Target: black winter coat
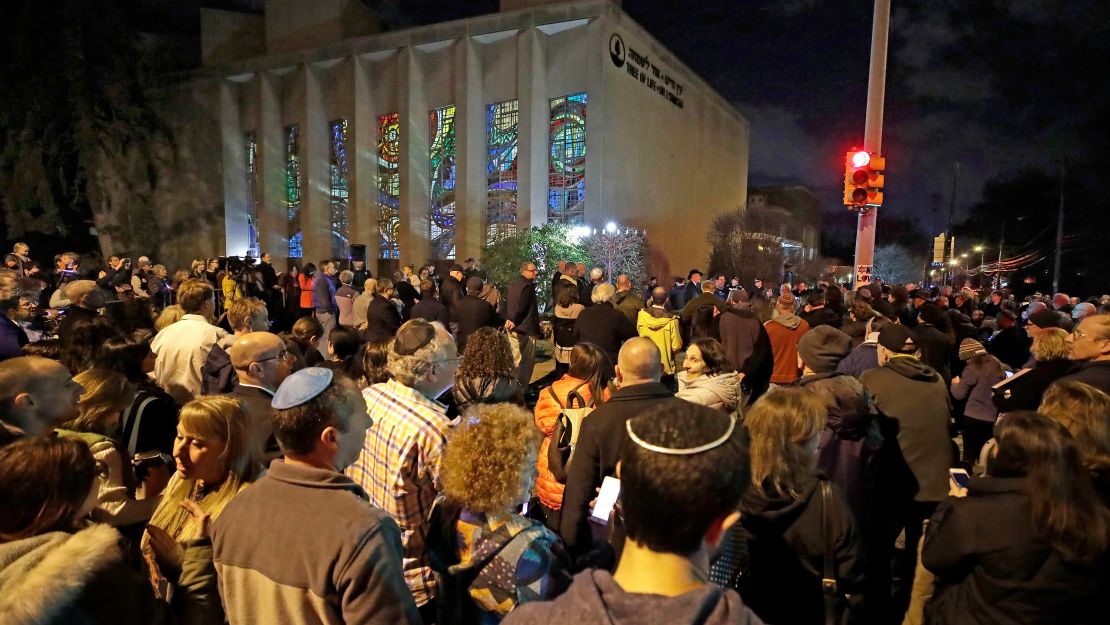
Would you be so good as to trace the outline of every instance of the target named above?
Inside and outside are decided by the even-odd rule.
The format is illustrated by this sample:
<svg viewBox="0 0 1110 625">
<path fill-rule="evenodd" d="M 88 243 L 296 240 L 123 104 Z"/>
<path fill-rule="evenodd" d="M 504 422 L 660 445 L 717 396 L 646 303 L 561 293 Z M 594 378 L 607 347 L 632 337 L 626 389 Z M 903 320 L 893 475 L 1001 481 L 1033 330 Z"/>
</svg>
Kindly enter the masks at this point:
<svg viewBox="0 0 1110 625">
<path fill-rule="evenodd" d="M 802 487 L 799 501 L 787 496 L 766 496 L 750 487 L 740 504 L 741 520 L 726 534 L 726 541 L 742 540 L 746 543 L 748 554 L 746 570 L 737 586 L 745 604 L 767 622 L 798 625 L 820 625 L 825 622 L 821 579 L 822 575 L 825 534 L 822 525 L 823 500 L 818 479 L 812 479 Z M 858 591 L 864 579 L 859 535 L 853 516 L 839 488 L 834 483 L 829 501 L 836 577 L 839 589 L 847 594 Z M 726 542 L 720 553 L 729 548 Z"/>
<path fill-rule="evenodd" d="M 1041 401 L 1044 391 L 1054 382 L 1067 374 L 1074 364 L 1068 359 L 1049 361 L 1037 361 L 1031 369 L 1023 372 L 1019 372 L 1013 377 L 1008 379 L 993 395 L 993 403 L 1000 413 L 1021 410 L 1037 410 Z"/>
<path fill-rule="evenodd" d="M 921 360 L 939 373 L 947 385 L 951 379 L 951 374 L 949 358 L 949 353 L 954 347 L 947 334 L 930 324 L 921 323 L 913 330 L 914 340 L 921 352 Z"/>
<path fill-rule="evenodd" d="M 443 281 L 440 290 L 440 301 L 447 310 L 450 322 L 454 323 L 456 320 L 456 304 L 465 297 L 465 292 L 464 288 L 460 282 L 449 274 Z"/>
<path fill-rule="evenodd" d="M 467 339 L 473 332 L 482 327 L 495 327 L 498 323 L 498 317 L 493 308 L 488 302 L 472 295 L 468 295 L 457 303 L 455 309 L 455 320 L 457 324 L 457 330 L 456 341 L 459 354 L 462 354 L 465 348 Z"/>
<path fill-rule="evenodd" d="M 1062 380 L 1081 382 L 1092 386 L 1106 393 L 1110 394 L 1110 361 L 1092 361 L 1081 363 L 1078 368 L 1068 375 L 1062 378 Z"/>
<path fill-rule="evenodd" d="M 1015 327 L 1009 327 L 1001 330 L 992 337 L 985 346 L 988 352 L 996 357 L 1002 362 L 1015 370 L 1021 369 L 1029 359 L 1031 341 L 1023 329 Z"/>
<path fill-rule="evenodd" d="M 620 388 L 606 401 L 600 405 L 584 419 L 572 460 L 569 464 L 563 502 L 560 531 L 569 552 L 575 556 L 588 552 L 593 544 L 588 522 L 589 504 L 597 495 L 595 489 L 601 486 L 604 476 L 614 476 L 621 448 L 627 438 L 626 421 L 656 406 L 685 401 L 674 397 L 671 389 L 657 382 Z M 623 544 L 623 532 L 613 538 L 615 547 Z M 613 311 L 623 319 L 623 314 Z"/>
<path fill-rule="evenodd" d="M 609 302 L 603 302 L 592 307 L 584 309 L 580 314 L 574 325 L 575 344 L 582 342 L 589 342 L 596 345 L 608 355 L 610 370 L 616 364 L 619 351 L 623 342 L 637 336 L 635 325 Z"/>
<path fill-rule="evenodd" d="M 934 598 L 926 610 L 926 622 L 947 625 L 1023 624 L 1029 625 L 1105 623 L 1110 613 L 1110 571 L 1106 553 L 1091 565 L 1064 562 L 1053 548 L 1038 537 L 1026 491 L 1026 478 L 971 478 L 966 498 L 949 497 L 941 503 L 926 530 L 922 558 L 923 565 L 937 576 Z"/>
<path fill-rule="evenodd" d="M 827 325 L 839 329 L 843 324 L 843 318 L 835 311 L 827 307 L 823 307 L 802 313 L 800 316 L 809 324 L 811 329 L 820 325 Z"/>
<path fill-rule="evenodd" d="M 538 337 L 540 333 L 538 314 L 537 301 L 534 282 L 520 277 L 509 286 L 507 295 L 506 316 L 514 325 L 513 331 L 524 336 Z"/>
<path fill-rule="evenodd" d="M 386 299 L 379 294 L 374 294 L 367 308 L 367 327 L 365 331 L 365 341 L 371 343 L 385 342 L 392 339 L 401 325 L 400 315 L 392 301 Z"/>
</svg>

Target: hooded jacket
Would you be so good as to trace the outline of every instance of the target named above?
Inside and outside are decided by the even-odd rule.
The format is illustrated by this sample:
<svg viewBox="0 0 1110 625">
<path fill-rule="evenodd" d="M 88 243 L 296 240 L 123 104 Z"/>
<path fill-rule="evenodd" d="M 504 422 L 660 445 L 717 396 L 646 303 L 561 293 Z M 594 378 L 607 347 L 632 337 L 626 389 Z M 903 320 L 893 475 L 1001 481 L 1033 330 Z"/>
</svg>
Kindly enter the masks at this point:
<svg viewBox="0 0 1110 625">
<path fill-rule="evenodd" d="M 818 469 L 843 491 L 857 519 L 863 524 L 868 517 L 883 439 L 873 415 L 872 397 L 857 378 L 835 372 L 805 375 L 794 385 L 817 393 L 826 403 L 826 425 L 819 439 Z"/>
<path fill-rule="evenodd" d="M 770 340 L 774 366 L 770 382 L 777 384 L 789 384 L 797 380 L 800 376 L 798 365 L 798 354 L 797 345 L 802 335 L 810 329 L 807 321 L 792 313 L 776 312 L 775 316 L 764 324 Z"/>
<path fill-rule="evenodd" d="M 753 402 L 767 390 L 774 366 L 771 343 L 767 330 L 759 320 L 750 304 L 731 305 L 719 318 L 721 342 L 729 361 L 737 370 L 745 375 L 743 385 L 751 392 L 749 403 Z"/>
<path fill-rule="evenodd" d="M 732 541 L 739 537 L 747 542 L 748 562 L 746 574 L 741 579 L 741 595 L 748 606 L 763 618 L 773 623 L 792 624 L 823 623 L 824 608 L 821 581 L 822 576 L 825 533 L 822 526 L 822 497 L 818 479 L 812 478 L 800 486 L 799 499 L 784 495 L 766 495 L 754 488 L 749 489 L 740 504 L 741 520 L 729 533 Z M 834 485 L 831 492 L 829 512 L 837 583 L 842 592 L 853 593 L 863 582 L 863 562 L 861 558 L 859 536 L 851 513 L 839 489 Z"/>
<path fill-rule="evenodd" d="M 215 625 L 223 622 L 216 586 L 216 576 L 211 561 L 211 549 L 206 540 L 186 542 L 185 555 L 172 609 L 154 596 L 150 581 L 127 566 L 121 534 L 107 525 L 93 525 L 76 533 L 52 532 L 0 544 L 0 623 L 11 625 L 87 624 L 92 625 L 158 625 L 177 622 Z"/>
<path fill-rule="evenodd" d="M 949 625 L 1022 624 L 1038 625 L 1059 624 L 1082 625 L 1105 622 L 1109 609 L 1106 590 L 1110 585 L 1106 555 L 1092 564 L 1066 563 L 1038 534 L 1030 509 L 1026 479 L 986 477 L 970 479 L 967 498 L 950 497 L 941 503 L 926 530 L 922 556 L 923 566 L 936 575 L 937 588 L 933 600 L 926 609 L 926 622 Z"/>
<path fill-rule="evenodd" d="M 639 336 L 651 339 L 660 350 L 664 374 L 669 375 L 675 374 L 676 366 L 674 355 L 683 348 L 683 344 L 677 316 L 669 315 L 665 317 L 654 316 L 650 310 L 642 309 L 637 312 L 636 327 Z"/>
<path fill-rule="evenodd" d="M 634 323 L 637 321 L 638 312 L 644 309 L 644 302 L 635 290 L 629 290 L 627 291 L 617 291 L 614 295 L 613 301 L 616 308 Z"/>
<path fill-rule="evenodd" d="M 740 380 L 735 372 L 724 372 L 713 375 L 704 375 L 697 377 L 692 380 L 688 379 L 688 372 L 684 370 L 677 375 L 679 390 L 675 396 L 680 399 L 729 413 L 733 412 L 737 407 L 740 394 Z"/>
<path fill-rule="evenodd" d="M 887 483 L 878 486 L 881 492 L 905 496 L 919 502 L 939 502 L 948 494 L 948 469 L 953 461 L 949 425 L 951 406 L 948 389 L 936 371 L 916 358 L 908 355 L 894 355 L 884 366 L 864 372 L 859 379 L 872 395 L 879 414 L 879 426 L 885 440 L 882 480 Z M 888 444 L 896 439 L 898 445 Z"/>
<path fill-rule="evenodd" d="M 505 625 L 566 625 L 571 623 L 618 625 L 760 625 L 762 621 L 741 600 L 737 593 L 708 583 L 696 589 L 675 597 L 625 592 L 605 570 L 590 569 L 577 575 L 565 594 L 549 602 L 534 602 L 521 605 L 501 622 Z"/>
</svg>

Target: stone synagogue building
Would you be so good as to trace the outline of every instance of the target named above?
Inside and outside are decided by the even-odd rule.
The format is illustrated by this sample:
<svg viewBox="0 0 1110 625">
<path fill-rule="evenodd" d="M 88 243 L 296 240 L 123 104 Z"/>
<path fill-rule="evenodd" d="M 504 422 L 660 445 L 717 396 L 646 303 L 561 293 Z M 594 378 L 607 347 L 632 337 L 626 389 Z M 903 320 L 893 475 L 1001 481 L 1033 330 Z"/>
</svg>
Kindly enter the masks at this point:
<svg viewBox="0 0 1110 625">
<path fill-rule="evenodd" d="M 365 254 L 371 269 L 480 255 L 483 245 L 518 230 L 552 221 L 598 228 L 610 221 L 648 230 L 651 272 L 667 277 L 706 263 L 706 234 L 715 214 L 742 206 L 747 192 L 748 121 L 610 0 L 502 0 L 500 13 L 398 31 L 381 32 L 376 15 L 359 0 L 267 0 L 264 15 L 201 9 L 202 64 L 159 93 L 160 110 L 174 132 L 179 154 L 152 199 L 161 223 L 187 224 L 168 233 L 163 250 L 212 256 L 271 253 L 280 268 L 284 258 L 308 261 Z"/>
</svg>

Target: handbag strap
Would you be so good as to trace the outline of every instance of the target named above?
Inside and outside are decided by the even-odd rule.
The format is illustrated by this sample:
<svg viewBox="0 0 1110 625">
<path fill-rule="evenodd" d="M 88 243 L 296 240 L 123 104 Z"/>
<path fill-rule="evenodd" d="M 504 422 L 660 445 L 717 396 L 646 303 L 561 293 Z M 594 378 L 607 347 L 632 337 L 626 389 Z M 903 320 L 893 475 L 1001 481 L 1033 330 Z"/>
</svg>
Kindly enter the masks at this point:
<svg viewBox="0 0 1110 625">
<path fill-rule="evenodd" d="M 838 586 L 835 571 L 834 546 L 835 538 L 832 531 L 830 510 L 831 490 L 831 483 L 823 478 L 820 482 L 822 507 L 823 561 L 822 586 L 825 610 L 825 619 L 826 625 L 834 625 L 837 621 Z"/>
</svg>

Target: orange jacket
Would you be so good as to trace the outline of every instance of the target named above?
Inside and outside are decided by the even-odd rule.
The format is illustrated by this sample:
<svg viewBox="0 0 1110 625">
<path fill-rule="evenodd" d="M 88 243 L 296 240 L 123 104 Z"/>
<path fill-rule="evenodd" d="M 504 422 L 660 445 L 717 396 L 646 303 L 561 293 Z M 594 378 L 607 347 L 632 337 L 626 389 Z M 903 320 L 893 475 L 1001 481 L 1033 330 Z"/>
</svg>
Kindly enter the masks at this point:
<svg viewBox="0 0 1110 625">
<path fill-rule="evenodd" d="M 315 281 L 315 277 L 308 277 L 301 273 L 298 278 L 300 289 L 300 308 L 313 308 L 312 295 L 313 288 Z"/>
<path fill-rule="evenodd" d="M 561 509 L 564 489 L 564 485 L 558 482 L 548 468 L 547 453 L 561 408 L 560 403 L 565 406 L 566 396 L 584 381 L 567 375 L 554 382 L 550 387 L 560 399 L 557 404 L 547 387 L 540 392 L 534 411 L 536 425 L 545 437 L 540 449 L 537 461 L 538 475 L 536 481 L 536 492 L 543 505 L 550 509 L 557 510 Z M 585 384 L 578 388 L 578 392 L 587 403 L 593 401 L 589 385 Z M 609 392 L 605 391 L 603 401 L 608 398 Z"/>
</svg>

